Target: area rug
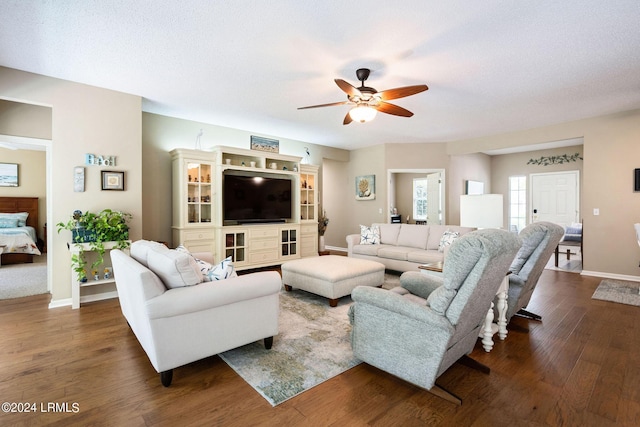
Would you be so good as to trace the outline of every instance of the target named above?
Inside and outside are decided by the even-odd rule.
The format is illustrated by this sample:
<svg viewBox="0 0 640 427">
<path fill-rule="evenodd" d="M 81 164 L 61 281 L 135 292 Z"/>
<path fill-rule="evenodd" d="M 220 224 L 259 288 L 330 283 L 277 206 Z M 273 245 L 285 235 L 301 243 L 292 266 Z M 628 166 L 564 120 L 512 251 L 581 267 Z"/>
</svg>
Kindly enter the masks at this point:
<svg viewBox="0 0 640 427">
<path fill-rule="evenodd" d="M 267 351 L 261 341 L 219 354 L 222 359 L 273 406 L 277 405 L 361 363 L 353 355 L 350 342 L 350 326 L 347 313 L 352 301 L 348 296 L 340 299 L 337 307 L 331 308 L 327 299 L 296 289 L 290 292 L 280 291 L 280 301 L 279 334 L 275 337 L 273 347 Z M 389 289 L 399 284 L 399 275 L 386 274 L 384 288 Z"/>
<path fill-rule="evenodd" d="M 626 304 L 629 305 L 640 306 L 640 282 L 634 282 L 609 279 L 603 279 L 591 298 L 596 299 Z"/>
<path fill-rule="evenodd" d="M 6 265 L 0 266 L 0 299 L 10 299 L 47 293 L 47 267 L 46 263 L 34 263 L 32 264 L 22 264 Z"/>
</svg>

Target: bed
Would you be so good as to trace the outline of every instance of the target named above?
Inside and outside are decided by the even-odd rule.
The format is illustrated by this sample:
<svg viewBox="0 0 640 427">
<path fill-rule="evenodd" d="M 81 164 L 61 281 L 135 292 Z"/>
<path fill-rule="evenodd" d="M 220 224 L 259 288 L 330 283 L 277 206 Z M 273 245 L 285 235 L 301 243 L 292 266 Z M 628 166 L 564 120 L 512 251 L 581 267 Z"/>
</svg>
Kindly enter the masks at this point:
<svg viewBox="0 0 640 427">
<path fill-rule="evenodd" d="M 33 262 L 33 256 L 42 255 L 37 245 L 38 239 L 37 235 L 38 223 L 38 197 L 0 197 L 0 221 L 4 225 L 0 230 L 0 244 L 3 248 L 0 263 L 0 265 L 23 263 L 29 263 Z M 23 226 L 21 221 L 24 216 L 8 215 L 1 214 L 17 214 L 19 213 L 27 213 L 28 215 Z M 18 219 L 17 227 L 12 227 L 12 221 L 14 217 Z"/>
</svg>

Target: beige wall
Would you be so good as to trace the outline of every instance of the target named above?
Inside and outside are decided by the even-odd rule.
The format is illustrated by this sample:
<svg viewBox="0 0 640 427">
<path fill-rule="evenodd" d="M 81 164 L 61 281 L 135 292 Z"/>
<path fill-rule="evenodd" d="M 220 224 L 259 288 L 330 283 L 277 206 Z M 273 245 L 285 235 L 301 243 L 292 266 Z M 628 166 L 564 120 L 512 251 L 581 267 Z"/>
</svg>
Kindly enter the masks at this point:
<svg viewBox="0 0 640 427">
<path fill-rule="evenodd" d="M 349 234 L 354 233 L 352 221 L 353 213 L 349 210 L 354 196 L 352 193 L 354 185 L 349 176 L 349 163 L 344 161 L 340 161 L 329 159 L 323 159 L 323 165 L 322 186 L 323 190 L 322 197 L 322 204 L 330 221 L 325 234 L 325 244 L 332 247 L 344 248 L 346 245 L 345 237 Z"/>
<path fill-rule="evenodd" d="M 633 170 L 640 166 L 640 109 L 619 113 L 517 132 L 449 143 L 446 148 L 450 154 L 461 154 L 487 150 L 525 145 L 583 137 L 582 205 L 584 229 L 584 247 L 583 274 L 604 274 L 612 277 L 640 279 L 640 270 L 638 266 L 640 255 L 632 224 L 640 221 L 640 193 L 633 193 Z M 600 216 L 593 215 L 593 208 L 600 209 Z"/>
<path fill-rule="evenodd" d="M 0 99 L 0 134 L 50 140 L 52 129 L 52 112 L 50 107 L 28 104 Z"/>
<path fill-rule="evenodd" d="M 474 154 L 454 155 L 450 157 L 447 186 L 448 194 L 447 213 L 448 220 L 447 224 L 456 225 L 460 224 L 460 196 L 465 194 L 465 181 L 470 180 L 478 181 L 484 183 L 485 193 L 489 193 L 493 192 L 492 188 L 491 167 L 491 157 L 485 154 L 479 153 L 472 153 Z"/>
<path fill-rule="evenodd" d="M 250 132 L 148 113 L 142 113 L 142 168 L 144 172 L 142 184 L 143 209 L 144 219 L 142 235 L 147 239 L 171 242 L 171 206 L 171 161 L 169 153 L 173 148 L 194 148 L 198 133 L 202 128 L 201 146 L 204 150 L 218 145 L 250 149 L 250 136 L 259 134 Z M 323 158 L 346 162 L 349 158 L 349 151 L 266 135 L 258 135 L 280 140 L 279 150 L 280 154 L 304 157 L 306 146 L 309 150 L 312 164 L 322 166 Z M 321 166 L 319 182 L 322 183 L 322 168 Z"/>
<path fill-rule="evenodd" d="M 582 194 L 583 160 L 578 160 L 575 162 L 545 166 L 526 163 L 532 159 L 538 159 L 543 156 L 549 157 L 561 155 L 565 154 L 570 155 L 577 153 L 583 158 L 583 145 L 575 146 L 559 148 L 493 156 L 491 157 L 492 193 L 500 194 L 504 194 L 504 228 L 508 228 L 509 206 L 509 177 L 514 176 L 525 176 L 527 180 L 527 188 L 530 188 L 530 174 L 539 173 L 546 173 L 568 171 L 579 171 L 580 183 L 580 189 L 579 200 L 582 200 Z"/>
<path fill-rule="evenodd" d="M 47 106 L 52 108 L 50 156 L 51 160 L 50 180 L 47 184 L 50 212 L 48 220 L 49 224 L 67 221 L 74 209 L 97 211 L 108 208 L 126 211 L 133 215 L 130 235 L 133 241 L 142 237 L 142 206 L 141 101 L 140 97 L 11 69 L 0 66 L 0 98 L 17 102 Z M 66 303 L 71 294 L 70 255 L 66 245 L 70 238 L 67 232 L 57 234 L 50 225 L 49 253 L 50 277 L 52 288 L 52 305 Z M 85 153 L 113 155 L 117 157 L 117 167 L 108 169 L 126 171 L 126 191 L 101 191 L 100 170 L 105 168 L 97 166 L 86 166 L 86 192 L 73 192 L 73 168 L 83 164 Z"/>
<path fill-rule="evenodd" d="M 38 227 L 36 231 L 39 238 L 43 239 L 43 226 L 47 222 L 46 211 L 46 151 L 22 150 L 12 150 L 0 148 L 0 162 L 5 163 L 14 163 L 18 164 L 19 178 L 19 187 L 0 187 L 0 197 L 39 197 Z"/>
</svg>

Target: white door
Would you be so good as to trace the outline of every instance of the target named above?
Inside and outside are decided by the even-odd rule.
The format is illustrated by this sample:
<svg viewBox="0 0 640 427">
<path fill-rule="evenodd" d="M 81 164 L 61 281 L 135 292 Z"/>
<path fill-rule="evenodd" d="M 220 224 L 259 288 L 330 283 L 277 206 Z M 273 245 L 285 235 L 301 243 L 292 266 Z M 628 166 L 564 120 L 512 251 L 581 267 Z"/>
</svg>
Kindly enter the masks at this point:
<svg viewBox="0 0 640 427">
<path fill-rule="evenodd" d="M 442 224 L 440 200 L 441 188 L 441 172 L 428 174 L 427 179 L 427 224 Z"/>
<path fill-rule="evenodd" d="M 547 221 L 555 223 L 563 226 L 567 226 L 574 222 L 580 222 L 579 201 L 579 171 L 569 171 L 565 172 L 534 174 L 530 174 L 531 189 L 530 218 L 530 222 Z"/>
</svg>

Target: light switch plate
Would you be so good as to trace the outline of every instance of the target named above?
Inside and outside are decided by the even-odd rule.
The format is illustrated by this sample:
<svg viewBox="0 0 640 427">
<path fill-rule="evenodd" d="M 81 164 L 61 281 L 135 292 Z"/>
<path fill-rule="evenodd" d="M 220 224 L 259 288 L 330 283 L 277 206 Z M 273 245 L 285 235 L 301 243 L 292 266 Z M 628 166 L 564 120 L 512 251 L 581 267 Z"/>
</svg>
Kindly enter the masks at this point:
<svg viewBox="0 0 640 427">
<path fill-rule="evenodd" d="M 594 216 L 598 216 L 599 214 L 599 208 L 594 208 L 593 210 L 593 214 Z"/>
</svg>

